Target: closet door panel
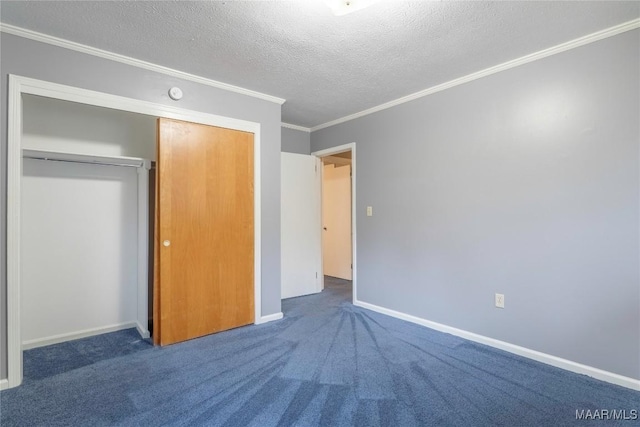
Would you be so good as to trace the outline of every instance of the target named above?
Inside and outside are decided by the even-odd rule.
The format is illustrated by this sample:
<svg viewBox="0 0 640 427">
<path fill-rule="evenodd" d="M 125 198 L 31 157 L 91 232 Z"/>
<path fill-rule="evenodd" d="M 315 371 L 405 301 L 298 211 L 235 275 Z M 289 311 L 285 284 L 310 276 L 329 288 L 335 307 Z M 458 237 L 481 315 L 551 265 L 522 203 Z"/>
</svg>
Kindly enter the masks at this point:
<svg viewBox="0 0 640 427">
<path fill-rule="evenodd" d="M 254 245 L 253 134 L 239 131 L 166 119 L 158 119 L 158 238 L 157 243 L 159 316 L 160 344 L 169 344 L 253 323 L 254 319 Z"/>
</svg>

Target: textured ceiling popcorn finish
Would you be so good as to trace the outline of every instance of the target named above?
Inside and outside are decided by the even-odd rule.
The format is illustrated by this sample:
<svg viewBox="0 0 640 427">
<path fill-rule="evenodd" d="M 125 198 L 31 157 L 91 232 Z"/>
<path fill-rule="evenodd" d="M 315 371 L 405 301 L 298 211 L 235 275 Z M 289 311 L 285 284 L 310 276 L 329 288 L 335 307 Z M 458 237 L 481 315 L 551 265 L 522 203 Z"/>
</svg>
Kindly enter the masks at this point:
<svg viewBox="0 0 640 427">
<path fill-rule="evenodd" d="M 101 1 L 93 2 L 75 1 L 15 2 L 2 0 L 0 4 L 0 20 L 4 23 L 285 99 L 282 111 L 282 121 L 304 127 L 314 127 L 490 67 L 638 18 L 640 14 L 640 2 L 527 2 L 379 1 L 364 9 L 342 16 L 334 16 L 323 0 L 194 2 L 184 1 Z"/>
</svg>

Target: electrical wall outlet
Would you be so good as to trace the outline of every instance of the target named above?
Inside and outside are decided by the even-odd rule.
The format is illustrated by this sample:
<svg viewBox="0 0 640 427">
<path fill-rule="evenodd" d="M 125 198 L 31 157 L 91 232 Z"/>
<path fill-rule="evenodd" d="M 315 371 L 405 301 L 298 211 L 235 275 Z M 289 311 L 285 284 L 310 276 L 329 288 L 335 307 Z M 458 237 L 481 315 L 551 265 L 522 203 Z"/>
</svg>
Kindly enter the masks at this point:
<svg viewBox="0 0 640 427">
<path fill-rule="evenodd" d="M 371 216 L 373 216 L 373 211 L 372 206 L 367 206 L 366 213 L 366 215 L 370 217 Z"/>
<path fill-rule="evenodd" d="M 505 307 L 504 302 L 505 304 L 504 297 L 505 299 L 504 294 L 495 293 L 495 306 L 498 308 L 503 308 Z"/>
</svg>

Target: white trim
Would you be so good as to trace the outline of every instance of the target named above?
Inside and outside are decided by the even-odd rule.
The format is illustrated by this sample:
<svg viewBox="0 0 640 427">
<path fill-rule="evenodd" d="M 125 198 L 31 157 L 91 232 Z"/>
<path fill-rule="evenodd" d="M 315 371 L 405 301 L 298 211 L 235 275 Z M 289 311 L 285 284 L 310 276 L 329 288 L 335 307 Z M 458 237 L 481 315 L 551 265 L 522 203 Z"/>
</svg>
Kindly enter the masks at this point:
<svg viewBox="0 0 640 427">
<path fill-rule="evenodd" d="M 7 293 L 8 377 L 9 387 L 19 386 L 22 380 L 22 347 L 20 329 L 20 201 L 22 152 L 21 148 L 22 128 L 22 94 L 29 94 L 117 110 L 204 124 L 254 133 L 254 317 L 255 324 L 261 320 L 261 166 L 260 158 L 261 132 L 260 123 L 236 119 L 159 104 L 27 78 L 14 75 L 9 75 L 7 171 Z"/>
<path fill-rule="evenodd" d="M 310 153 L 313 155 L 320 158 L 347 151 L 351 151 L 351 165 L 352 177 L 351 181 L 352 199 L 352 209 L 351 213 L 352 217 L 352 300 L 354 304 L 356 304 L 357 298 L 357 227 L 356 192 L 356 179 L 357 175 L 356 170 L 356 142 L 350 143 Z M 324 274 L 322 270 L 320 274 Z"/>
<path fill-rule="evenodd" d="M 43 81 L 26 77 L 11 75 L 10 81 L 14 81 L 19 85 L 20 93 L 40 96 L 89 105 L 153 116 L 193 122 L 255 133 L 260 127 L 259 123 L 250 122 L 242 120 L 190 110 L 182 108 L 124 97 L 120 96 Z"/>
<path fill-rule="evenodd" d="M 136 322 L 126 322 L 124 323 L 116 324 L 107 326 L 88 329 L 75 332 L 68 333 L 50 336 L 51 337 L 40 338 L 23 342 L 22 347 L 23 350 L 28 350 L 36 348 L 84 338 L 107 333 L 133 328 L 137 328 Z"/>
<path fill-rule="evenodd" d="M 79 52 L 106 59 L 136 67 L 160 73 L 185 80 L 252 97 L 275 103 L 281 105 L 285 103 L 285 99 L 247 89 L 166 67 L 123 55 L 118 54 L 56 37 L 4 23 L 0 23 L 0 31 L 9 34 Z"/>
<path fill-rule="evenodd" d="M 309 128 L 311 132 L 349 121 L 380 111 L 411 101 L 466 83 L 537 60 L 588 44 L 635 29 L 640 28 L 640 19 L 635 19 L 625 23 L 584 36 L 546 49 L 506 62 L 420 91 L 382 104 L 362 111 Z"/>
<path fill-rule="evenodd" d="M 282 312 L 278 312 L 273 314 L 261 317 L 255 324 L 262 324 L 273 321 L 279 320 L 283 318 L 283 314 Z"/>
<path fill-rule="evenodd" d="M 3 379 L 1 380 L 0 381 L 0 390 L 4 390 L 9 388 L 9 383 L 7 379 Z"/>
<path fill-rule="evenodd" d="M 138 322 L 136 322 L 135 325 L 136 329 L 143 339 L 149 339 L 151 336 L 150 331 L 149 333 L 148 327 L 144 327 Z M 148 322 L 148 319 L 144 322 L 145 326 Z"/>
<path fill-rule="evenodd" d="M 261 306 L 262 302 L 261 283 L 262 272 L 261 245 L 261 162 L 261 141 L 260 124 L 255 122 L 254 137 L 254 323 L 262 317 L 262 310 Z"/>
<path fill-rule="evenodd" d="M 138 230 L 137 249 L 138 256 L 137 263 L 137 297 L 136 308 L 137 306 L 136 326 L 140 334 L 144 338 L 150 337 L 150 331 L 148 330 L 149 318 L 149 305 L 148 301 L 149 295 L 149 249 L 149 171 L 151 164 L 151 160 L 143 160 L 142 166 L 137 168 L 137 226 Z"/>
<path fill-rule="evenodd" d="M 396 318 L 427 327 L 432 329 L 496 348 L 572 372 L 589 376 L 599 380 L 640 391 L 640 380 L 631 378 L 607 371 L 544 353 L 481 335 L 449 326 L 365 302 L 359 301 L 354 301 L 354 305 Z"/>
<path fill-rule="evenodd" d="M 22 162 L 21 144 L 22 124 L 22 100 L 21 85 L 19 81 L 14 83 L 14 79 L 10 75 L 9 80 L 7 154 L 7 229 L 6 233 L 7 281 L 7 370 L 8 387 L 14 387 L 20 385 L 22 381 L 22 349 L 20 324 L 21 308 L 20 288 L 21 278 L 21 269 L 20 256 L 21 252 L 20 221 Z"/>
<path fill-rule="evenodd" d="M 309 133 L 311 132 L 311 128 L 309 128 L 292 124 L 281 122 L 281 127 L 287 128 L 289 129 L 296 130 L 304 132 Z"/>
</svg>

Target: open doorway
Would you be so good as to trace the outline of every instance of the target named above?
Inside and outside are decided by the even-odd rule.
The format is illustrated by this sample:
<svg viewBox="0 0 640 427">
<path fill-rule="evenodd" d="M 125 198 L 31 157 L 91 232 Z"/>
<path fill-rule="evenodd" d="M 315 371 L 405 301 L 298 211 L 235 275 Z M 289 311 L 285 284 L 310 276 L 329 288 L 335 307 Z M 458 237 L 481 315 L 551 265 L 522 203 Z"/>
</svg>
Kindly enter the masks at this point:
<svg viewBox="0 0 640 427">
<path fill-rule="evenodd" d="M 322 217 L 322 267 L 324 279 L 324 287 L 347 285 L 352 287 L 352 301 L 356 301 L 356 279 L 357 275 L 356 262 L 356 178 L 355 143 L 348 144 L 312 153 L 322 160 L 322 205 L 321 209 Z"/>
<path fill-rule="evenodd" d="M 352 280 L 351 224 L 351 150 L 322 158 L 323 169 L 322 178 L 322 254 L 324 275 L 348 281 Z"/>
</svg>

